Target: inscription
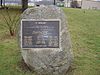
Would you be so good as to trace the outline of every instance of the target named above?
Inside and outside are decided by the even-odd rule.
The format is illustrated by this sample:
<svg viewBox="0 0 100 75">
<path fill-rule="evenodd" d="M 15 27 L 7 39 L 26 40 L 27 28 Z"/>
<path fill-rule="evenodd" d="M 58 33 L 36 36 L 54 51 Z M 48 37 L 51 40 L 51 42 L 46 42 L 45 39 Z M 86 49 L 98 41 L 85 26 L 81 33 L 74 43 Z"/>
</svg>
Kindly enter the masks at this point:
<svg viewBox="0 0 100 75">
<path fill-rule="evenodd" d="M 22 33 L 21 38 L 22 45 L 21 43 L 22 48 L 59 48 L 59 22 L 60 24 L 59 20 L 54 20 L 50 21 L 52 20 L 48 21 L 50 20 L 46 21 L 39 21 L 35 20 L 37 21 L 31 20 L 22 20 L 21 24 L 22 26 L 21 25 L 22 29 L 21 27 L 22 31 L 21 29 Z"/>
</svg>

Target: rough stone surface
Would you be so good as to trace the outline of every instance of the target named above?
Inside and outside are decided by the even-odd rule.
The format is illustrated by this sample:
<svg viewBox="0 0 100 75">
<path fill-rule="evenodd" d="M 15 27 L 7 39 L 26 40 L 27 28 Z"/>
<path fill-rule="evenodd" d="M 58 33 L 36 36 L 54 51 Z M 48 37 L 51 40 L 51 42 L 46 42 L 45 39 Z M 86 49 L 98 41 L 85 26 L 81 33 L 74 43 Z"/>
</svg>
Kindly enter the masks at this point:
<svg viewBox="0 0 100 75">
<path fill-rule="evenodd" d="M 60 40 L 61 47 L 58 49 L 51 49 L 53 48 L 46 49 L 45 48 L 39 49 L 41 48 L 37 49 L 39 48 L 29 49 L 23 49 L 21 50 L 23 58 L 25 62 L 28 66 L 32 66 L 31 67 L 37 74 L 38 75 L 66 75 L 66 73 L 68 69 L 72 62 L 73 58 L 72 52 L 71 49 L 71 45 L 69 33 L 67 27 L 66 19 L 64 14 L 62 10 L 61 9 L 57 7 L 52 5 L 53 6 L 43 6 L 31 8 L 28 9 L 22 14 L 21 19 L 41 19 L 39 20 L 44 19 L 60 19 L 61 21 L 60 39 L 61 41 Z"/>
</svg>

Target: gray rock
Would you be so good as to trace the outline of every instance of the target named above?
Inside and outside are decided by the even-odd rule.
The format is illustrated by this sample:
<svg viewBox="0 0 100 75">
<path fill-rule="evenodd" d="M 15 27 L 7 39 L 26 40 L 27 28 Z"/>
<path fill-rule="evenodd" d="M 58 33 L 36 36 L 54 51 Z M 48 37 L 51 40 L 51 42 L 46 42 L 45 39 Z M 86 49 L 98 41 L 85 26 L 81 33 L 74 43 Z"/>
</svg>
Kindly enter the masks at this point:
<svg viewBox="0 0 100 75">
<path fill-rule="evenodd" d="M 38 75 L 66 75 L 66 73 L 68 69 L 71 64 L 73 59 L 73 55 L 71 49 L 71 43 L 69 33 L 67 27 L 66 19 L 64 13 L 61 9 L 57 7 L 52 5 L 48 6 L 43 6 L 43 5 L 39 7 L 30 8 L 28 9 L 22 14 L 21 19 L 37 19 L 35 20 L 41 19 L 39 20 L 44 19 L 60 19 L 61 21 L 60 39 L 61 41 L 60 40 L 61 47 L 58 49 L 54 49 L 50 48 L 46 49 L 47 48 L 43 48 L 39 49 L 41 48 L 27 49 L 21 49 L 22 55 L 25 62 L 28 66 L 32 66 L 31 67 L 37 74 Z"/>
</svg>

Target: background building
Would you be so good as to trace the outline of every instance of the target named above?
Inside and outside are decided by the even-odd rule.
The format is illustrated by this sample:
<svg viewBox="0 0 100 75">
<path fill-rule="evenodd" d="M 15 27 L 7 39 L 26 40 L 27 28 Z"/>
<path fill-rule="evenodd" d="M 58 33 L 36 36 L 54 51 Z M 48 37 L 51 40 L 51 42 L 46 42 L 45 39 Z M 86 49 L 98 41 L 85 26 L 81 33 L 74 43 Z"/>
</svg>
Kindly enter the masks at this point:
<svg viewBox="0 0 100 75">
<path fill-rule="evenodd" d="M 2 0 L 2 5 L 21 5 L 23 3 L 21 1 L 23 0 Z M 28 0 L 28 4 L 30 5 L 34 5 L 34 0 Z M 0 0 L 0 4 L 1 2 L 1 0 Z"/>
<path fill-rule="evenodd" d="M 73 0 L 71 4 L 72 7 L 75 8 L 81 8 L 82 4 L 82 0 Z"/>
<path fill-rule="evenodd" d="M 65 7 L 68 7 L 79 8 L 82 6 L 82 0 L 65 0 Z"/>
<path fill-rule="evenodd" d="M 73 0 L 64 0 L 65 5 L 63 6 L 68 7 L 73 7 L 71 5 L 73 4 L 71 4 Z"/>
<path fill-rule="evenodd" d="M 100 11 L 100 0 L 83 0 L 82 3 L 82 9 L 99 9 Z"/>
</svg>

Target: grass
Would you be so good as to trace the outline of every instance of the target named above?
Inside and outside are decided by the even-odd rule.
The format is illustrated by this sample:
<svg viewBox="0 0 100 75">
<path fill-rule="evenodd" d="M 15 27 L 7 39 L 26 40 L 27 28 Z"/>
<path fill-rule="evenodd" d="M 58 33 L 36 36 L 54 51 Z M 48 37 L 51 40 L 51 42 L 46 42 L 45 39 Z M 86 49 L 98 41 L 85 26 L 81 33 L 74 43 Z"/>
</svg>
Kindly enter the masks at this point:
<svg viewBox="0 0 100 75">
<path fill-rule="evenodd" d="M 8 28 L 4 27 L 5 23 L 4 24 L 4 20 L 2 14 L 5 14 L 6 16 L 7 12 L 6 14 L 5 10 L 0 10 L 0 13 L 3 13 L 1 14 L 0 15 L 0 75 L 26 75 L 30 74 L 31 75 L 31 73 L 29 72 L 24 72 L 20 67 L 20 65 L 19 65 L 22 58 L 21 55 L 21 53 L 18 47 L 18 42 L 16 38 L 17 37 L 11 37 L 8 31 Z M 21 14 L 20 10 L 16 9 L 18 10 L 10 9 L 9 10 L 11 17 L 15 16 L 17 14 L 15 13 Z"/>
<path fill-rule="evenodd" d="M 100 53 L 99 55 L 100 51 L 100 11 L 96 10 L 86 10 L 76 9 L 66 8 L 62 8 L 67 16 L 68 22 L 68 27 L 71 35 L 72 43 L 73 47 L 74 59 L 73 67 L 75 68 L 73 72 L 74 72 L 74 75 L 99 75 L 100 73 Z M 19 65 L 19 63 L 21 60 L 22 59 L 20 49 L 19 51 L 17 39 L 18 38 L 9 36 L 8 30 L 3 25 L 5 24 L 3 18 L 1 14 L 0 15 L 0 75 L 35 75 L 28 71 L 26 72 L 21 69 Z M 21 15 L 20 10 L 15 10 L 10 9 L 8 10 L 12 13 L 9 13 L 13 16 L 17 11 Z M 3 15 L 4 13 L 6 16 L 6 12 L 4 12 L 4 10 L 0 10 L 0 14 L 3 11 Z"/>
<path fill-rule="evenodd" d="M 92 10 L 87 10 L 73 9 L 69 9 L 63 8 L 64 11 L 67 16 L 68 21 L 69 25 L 68 25 L 70 33 L 71 33 L 71 36 L 73 48 L 74 55 L 75 61 L 74 59 L 74 64 L 76 68 L 74 71 L 74 75 L 100 75 L 100 70 L 99 72 L 100 68 L 100 11 Z"/>
</svg>

